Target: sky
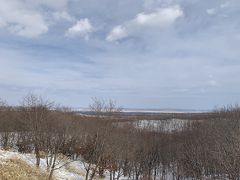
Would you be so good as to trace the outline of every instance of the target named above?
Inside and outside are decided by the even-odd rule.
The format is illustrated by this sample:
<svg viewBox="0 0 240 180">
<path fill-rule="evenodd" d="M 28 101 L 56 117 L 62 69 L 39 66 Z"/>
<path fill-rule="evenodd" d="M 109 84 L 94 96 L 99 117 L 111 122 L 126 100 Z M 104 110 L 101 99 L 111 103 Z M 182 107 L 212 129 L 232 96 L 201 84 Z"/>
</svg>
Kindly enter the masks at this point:
<svg viewBox="0 0 240 180">
<path fill-rule="evenodd" d="M 86 107 L 90 104 L 93 97 L 116 100 L 119 105 L 128 108 L 151 108 L 160 109 L 164 108 L 181 109 L 210 109 L 227 105 L 240 103 L 240 0 L 115 0 L 0 0 L 0 97 L 6 100 L 11 104 L 18 104 L 24 96 L 30 92 L 34 93 L 66 106 L 75 107 Z"/>
</svg>

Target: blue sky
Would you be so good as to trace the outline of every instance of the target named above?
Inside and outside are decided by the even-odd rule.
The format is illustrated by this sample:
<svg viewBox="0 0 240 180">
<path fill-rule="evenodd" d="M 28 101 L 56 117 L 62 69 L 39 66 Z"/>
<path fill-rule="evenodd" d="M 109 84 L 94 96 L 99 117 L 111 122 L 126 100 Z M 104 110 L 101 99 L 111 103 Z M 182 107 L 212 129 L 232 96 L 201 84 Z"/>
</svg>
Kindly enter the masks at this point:
<svg viewBox="0 0 240 180">
<path fill-rule="evenodd" d="M 115 100 L 124 107 L 137 108 L 169 108 L 192 109 L 211 109 L 217 106 L 239 103 L 240 99 L 240 12 L 240 0 L 234 0 L 118 0 L 30 0 L 0 0 L 0 97 L 7 100 L 12 104 L 17 104 L 29 91 L 41 95 L 64 105 L 75 107 L 88 107 L 92 97 L 96 97 Z"/>
</svg>

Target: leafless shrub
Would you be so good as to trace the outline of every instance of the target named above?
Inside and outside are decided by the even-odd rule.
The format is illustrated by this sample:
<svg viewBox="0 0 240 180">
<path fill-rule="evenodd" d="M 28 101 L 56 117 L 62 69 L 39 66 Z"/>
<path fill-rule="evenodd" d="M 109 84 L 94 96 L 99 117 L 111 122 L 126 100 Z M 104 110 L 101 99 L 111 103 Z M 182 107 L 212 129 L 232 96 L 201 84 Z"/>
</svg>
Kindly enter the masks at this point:
<svg viewBox="0 0 240 180">
<path fill-rule="evenodd" d="M 48 167 L 49 179 L 51 179 L 55 170 L 64 166 L 74 161 L 81 161 L 84 165 L 86 172 L 85 180 L 104 177 L 104 172 L 109 171 L 111 180 L 117 180 L 124 176 L 125 178 L 138 180 L 167 179 L 169 174 L 174 179 L 240 179 L 240 108 L 237 106 L 229 106 L 210 113 L 183 115 L 172 114 L 163 115 L 165 120 L 160 122 L 154 131 L 147 130 L 143 128 L 135 128 L 134 123 L 127 118 L 125 125 L 119 125 L 123 119 L 117 120 L 115 114 L 121 112 L 121 108 L 118 107 L 114 101 L 105 101 L 95 98 L 90 108 L 94 112 L 92 116 L 81 116 L 71 111 L 71 109 L 57 107 L 52 103 L 36 95 L 28 95 L 23 100 L 22 104 L 18 107 L 10 107 L 4 102 L 0 103 L 0 120 L 1 148 L 7 149 L 14 148 L 22 153 L 34 152 L 36 157 L 36 165 L 39 166 L 41 157 L 45 159 Z M 169 126 L 169 121 L 165 119 L 167 117 L 175 118 L 184 117 L 192 123 L 178 124 L 173 126 L 181 130 L 165 131 L 163 127 Z M 147 125 L 151 128 L 149 121 Z"/>
</svg>

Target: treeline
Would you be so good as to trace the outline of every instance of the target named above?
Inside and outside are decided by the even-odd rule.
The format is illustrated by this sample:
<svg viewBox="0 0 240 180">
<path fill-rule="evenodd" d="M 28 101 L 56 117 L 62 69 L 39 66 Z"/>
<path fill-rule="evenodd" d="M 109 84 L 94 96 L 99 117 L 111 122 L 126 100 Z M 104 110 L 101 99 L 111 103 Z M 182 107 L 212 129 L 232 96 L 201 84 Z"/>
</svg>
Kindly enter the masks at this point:
<svg viewBox="0 0 240 180">
<path fill-rule="evenodd" d="M 87 180 L 105 176 L 108 171 L 110 180 L 114 180 L 122 178 L 139 180 L 174 179 L 240 179 L 240 108 L 236 107 L 229 107 L 213 112 L 216 116 L 212 116 L 198 121 L 192 121 L 180 131 L 171 132 L 157 131 L 149 131 L 145 129 L 137 129 L 128 123 L 124 126 L 119 126 L 116 121 L 112 121 L 111 114 L 121 111 L 121 108 L 117 107 L 115 102 L 111 101 L 106 102 L 95 99 L 90 108 L 96 112 L 95 116 L 81 116 L 66 108 L 57 107 L 54 103 L 45 100 L 40 97 L 32 95 L 27 95 L 17 109 L 7 105 L 7 103 L 1 102 L 0 107 L 0 147 L 6 150 L 13 149 L 23 153 L 34 153 L 36 158 L 36 166 L 39 167 L 42 159 L 46 161 L 50 180 L 53 176 L 54 170 L 58 169 L 73 161 L 79 161 L 83 163 L 86 173 L 85 179 Z M 108 116 L 102 116 L 102 113 L 108 113 Z M 68 162 L 60 160 L 66 159 L 67 156 Z"/>
</svg>

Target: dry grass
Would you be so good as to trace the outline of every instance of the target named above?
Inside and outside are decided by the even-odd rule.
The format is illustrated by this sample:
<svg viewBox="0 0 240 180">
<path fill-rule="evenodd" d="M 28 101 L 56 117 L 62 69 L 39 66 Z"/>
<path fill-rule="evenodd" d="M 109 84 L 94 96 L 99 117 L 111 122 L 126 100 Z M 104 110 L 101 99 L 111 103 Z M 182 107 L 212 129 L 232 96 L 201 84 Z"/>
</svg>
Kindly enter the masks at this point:
<svg viewBox="0 0 240 180">
<path fill-rule="evenodd" d="M 0 179 L 3 180 L 47 180 L 48 178 L 49 177 L 45 174 L 41 173 L 38 169 L 27 164 L 23 161 L 18 159 L 7 159 L 9 160 L 0 161 Z"/>
</svg>

